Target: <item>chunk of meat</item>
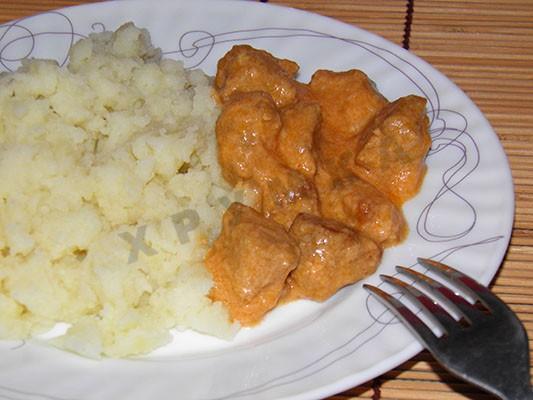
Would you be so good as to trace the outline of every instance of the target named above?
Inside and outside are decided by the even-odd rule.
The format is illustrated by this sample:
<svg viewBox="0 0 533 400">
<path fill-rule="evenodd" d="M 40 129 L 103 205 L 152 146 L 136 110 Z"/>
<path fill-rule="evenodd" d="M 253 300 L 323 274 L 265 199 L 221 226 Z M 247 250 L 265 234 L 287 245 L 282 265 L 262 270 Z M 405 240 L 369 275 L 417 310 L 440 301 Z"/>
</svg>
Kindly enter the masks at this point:
<svg viewBox="0 0 533 400">
<path fill-rule="evenodd" d="M 360 231 L 383 247 L 387 247 L 400 243 L 405 237 L 407 233 L 407 224 L 400 208 L 395 205 L 392 201 L 370 184 L 354 176 L 342 179 L 333 179 L 323 170 L 319 170 L 317 177 L 317 188 L 319 192 L 320 208 L 321 213 L 324 217 L 341 221 L 353 229 Z"/>
<path fill-rule="evenodd" d="M 372 184 L 381 191 L 389 196 L 395 203 L 400 205 L 417 193 L 422 183 L 426 171 L 425 158 L 431 144 L 428 119 L 425 110 L 426 100 L 420 97 L 412 95 L 401 98 L 390 104 L 382 110 L 368 130 L 369 139 L 357 155 L 353 164 L 349 164 L 353 173 Z"/>
<path fill-rule="evenodd" d="M 247 185 L 257 189 L 261 201 L 255 207 L 269 217 L 289 228 L 296 215 L 301 212 L 318 213 L 318 199 L 313 183 L 298 172 L 283 165 L 277 153 L 281 124 L 281 117 L 270 95 L 263 92 L 236 93 L 225 106 L 216 124 L 216 131 L 219 160 L 224 178 L 233 185 L 247 181 Z"/>
<path fill-rule="evenodd" d="M 322 124 L 317 139 L 319 158 L 330 172 L 335 172 L 341 177 L 346 175 L 346 164 L 348 160 L 352 160 L 368 139 L 364 134 L 366 128 L 380 111 L 388 102 L 374 87 L 372 83 L 364 73 L 358 70 L 353 70 L 342 72 L 319 70 L 313 76 L 309 85 L 311 96 L 319 103 L 322 113 Z"/>
<path fill-rule="evenodd" d="M 381 258 L 382 250 L 375 242 L 345 225 L 335 221 L 301 213 L 295 220 L 290 229 L 289 234 L 297 240 L 301 253 L 300 261 L 296 269 L 291 272 L 287 281 L 289 290 L 286 298 L 305 298 L 318 301 L 324 301 L 337 292 L 340 288 L 353 283 L 369 275 L 375 271 Z"/>
<path fill-rule="evenodd" d="M 299 172 L 307 178 L 313 178 L 316 172 L 315 150 L 313 145 L 315 133 L 318 129 L 320 125 L 321 116 L 320 107 L 315 103 L 301 101 L 292 106 L 284 108 L 281 113 L 282 124 L 282 128 L 279 135 L 278 148 L 278 152 L 284 164 L 288 167 Z"/>
<path fill-rule="evenodd" d="M 268 175 L 264 175 L 257 181 L 260 189 L 261 197 L 261 210 L 265 216 L 273 219 L 288 229 L 298 214 L 303 212 L 318 215 L 319 211 L 318 206 L 318 195 L 315 187 L 312 181 L 305 179 L 301 174 L 287 168 L 283 168 L 275 172 L 271 169 Z"/>
<path fill-rule="evenodd" d="M 318 163 L 333 176 L 338 179 L 349 177 L 354 175 L 349 166 L 354 164 L 354 160 L 362 147 L 362 143 L 355 140 L 350 140 L 333 142 L 321 139 L 320 135 L 316 139 L 317 144 L 316 148 L 317 160 Z"/>
<path fill-rule="evenodd" d="M 218 156 L 224 178 L 234 186 L 241 180 L 251 179 L 259 168 L 259 164 L 267 168 L 271 165 L 277 166 L 278 162 L 272 155 L 277 144 L 277 139 L 281 126 L 281 117 L 270 95 L 263 92 L 252 92 L 248 93 L 236 93 L 224 107 L 216 123 L 216 133 L 218 148 Z"/>
<path fill-rule="evenodd" d="M 224 214 L 222 232 L 209 251 L 205 260 L 206 266 L 213 276 L 214 285 L 209 296 L 214 300 L 222 302 L 228 309 L 232 319 L 238 321 L 245 326 L 255 325 L 267 312 L 276 306 L 284 289 L 285 282 L 290 272 L 295 269 L 299 261 L 300 251 L 296 242 L 279 224 L 263 216 L 251 208 L 238 203 L 233 203 Z"/>
<path fill-rule="evenodd" d="M 218 62 L 215 87 L 222 103 L 226 103 L 234 92 L 263 91 L 270 94 L 278 107 L 283 107 L 295 102 L 297 94 L 297 85 L 293 79 L 299 68 L 298 64 L 289 60 L 279 59 L 265 51 L 256 49 L 247 45 L 236 45 Z"/>
<path fill-rule="evenodd" d="M 324 139 L 335 142 L 355 139 L 366 127 L 382 108 L 387 104 L 387 100 L 375 90 L 371 82 L 365 74 L 357 69 L 343 72 L 336 72 L 324 70 L 318 70 L 312 77 L 309 87 L 312 96 L 320 105 L 322 112 L 323 120 L 321 132 Z"/>
</svg>

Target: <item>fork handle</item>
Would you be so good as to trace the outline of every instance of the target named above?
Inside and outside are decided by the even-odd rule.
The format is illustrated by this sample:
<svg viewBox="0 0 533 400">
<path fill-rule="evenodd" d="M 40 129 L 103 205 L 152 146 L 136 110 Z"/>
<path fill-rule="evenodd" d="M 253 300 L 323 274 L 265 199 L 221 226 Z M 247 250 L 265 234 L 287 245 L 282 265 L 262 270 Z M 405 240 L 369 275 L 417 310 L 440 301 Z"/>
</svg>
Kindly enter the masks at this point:
<svg viewBox="0 0 533 400">
<path fill-rule="evenodd" d="M 512 393 L 508 393 L 501 396 L 501 400 L 533 400 L 533 391 L 530 385 L 528 388 L 514 388 Z"/>
<path fill-rule="evenodd" d="M 528 400 L 533 400 L 533 390 L 530 385 L 529 391 L 526 395 L 525 399 Z"/>
</svg>

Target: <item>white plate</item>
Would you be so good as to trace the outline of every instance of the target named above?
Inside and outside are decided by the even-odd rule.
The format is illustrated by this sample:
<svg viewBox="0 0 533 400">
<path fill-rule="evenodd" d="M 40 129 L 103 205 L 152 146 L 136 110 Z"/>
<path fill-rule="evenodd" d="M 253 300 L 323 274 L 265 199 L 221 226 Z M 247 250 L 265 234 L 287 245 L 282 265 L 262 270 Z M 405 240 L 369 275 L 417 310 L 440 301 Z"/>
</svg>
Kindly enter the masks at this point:
<svg viewBox="0 0 533 400">
<path fill-rule="evenodd" d="M 404 208 L 412 232 L 405 243 L 386 252 L 378 272 L 392 273 L 395 264 L 413 265 L 418 255 L 447 260 L 487 285 L 497 271 L 509 241 L 513 220 L 514 202 L 511 175 L 505 155 L 495 133 L 481 113 L 459 88 L 425 62 L 384 39 L 357 28 L 323 17 L 299 11 L 252 2 L 218 0 L 207 3 L 196 1 L 132 1 L 95 4 L 46 13 L 0 26 L 0 60 L 3 69 L 15 69 L 23 57 L 55 58 L 64 64 L 69 47 L 78 39 L 92 32 L 113 30 L 130 19 L 151 32 L 153 41 L 167 56 L 184 60 L 187 67 L 199 67 L 209 74 L 214 74 L 217 60 L 234 44 L 245 43 L 269 50 L 277 56 L 295 60 L 302 66 L 300 78 L 305 82 L 318 67 L 338 70 L 357 68 L 364 70 L 389 100 L 412 93 L 427 97 L 433 143 L 428 159 L 429 170 L 421 193 Z M 0 398 L 13 400 L 198 399 L 314 399 L 333 394 L 362 383 L 396 366 L 416 354 L 421 348 L 391 316 L 357 284 L 344 290 L 324 304 L 300 302 L 277 309 L 257 328 L 242 331 L 232 343 L 226 343 L 189 332 L 178 334 L 175 343 L 141 359 L 92 361 L 37 343 L 0 342 Z M 380 283 L 376 275 L 366 281 Z"/>
</svg>

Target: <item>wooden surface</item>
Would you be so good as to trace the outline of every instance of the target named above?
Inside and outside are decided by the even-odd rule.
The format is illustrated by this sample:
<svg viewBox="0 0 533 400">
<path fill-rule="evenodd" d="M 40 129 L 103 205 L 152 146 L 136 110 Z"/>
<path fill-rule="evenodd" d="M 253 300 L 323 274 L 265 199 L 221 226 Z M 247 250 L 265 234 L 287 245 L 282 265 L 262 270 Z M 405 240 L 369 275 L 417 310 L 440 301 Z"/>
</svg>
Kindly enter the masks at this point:
<svg viewBox="0 0 533 400">
<path fill-rule="evenodd" d="M 515 224 L 510 246 L 502 268 L 492 285 L 493 290 L 505 300 L 518 314 L 533 340 L 533 98 L 533 0 L 415 0 L 409 38 L 404 38 L 407 5 L 405 0 L 271 0 L 271 2 L 315 12 L 353 24 L 381 35 L 399 45 L 408 43 L 411 51 L 425 59 L 452 79 L 468 94 L 487 116 L 498 134 L 509 158 L 514 178 L 516 198 Z M 473 387 L 463 383 L 442 370 L 426 351 L 393 370 L 363 385 L 332 397 L 327 400 L 359 398 L 386 399 L 430 399 L 434 400 L 471 399 L 494 399 Z M 89 2 L 74 0 L 0 0 L 0 23 L 46 10 Z"/>
</svg>

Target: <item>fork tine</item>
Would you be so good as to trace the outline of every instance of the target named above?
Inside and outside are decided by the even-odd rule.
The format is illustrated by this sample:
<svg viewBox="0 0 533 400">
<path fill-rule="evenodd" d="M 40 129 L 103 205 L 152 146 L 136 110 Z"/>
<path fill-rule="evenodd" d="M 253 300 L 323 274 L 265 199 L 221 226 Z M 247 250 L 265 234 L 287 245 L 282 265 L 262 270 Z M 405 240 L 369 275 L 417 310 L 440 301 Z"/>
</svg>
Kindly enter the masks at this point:
<svg viewBox="0 0 533 400">
<path fill-rule="evenodd" d="M 419 341 L 423 343 L 428 349 L 432 349 L 436 347 L 436 342 L 438 339 L 422 320 L 398 300 L 386 292 L 374 286 L 368 284 L 364 284 L 363 287 L 372 294 L 396 316 L 402 321 L 405 326 L 409 329 L 411 333 L 417 337 Z"/>
<path fill-rule="evenodd" d="M 418 258 L 418 262 L 422 265 L 437 273 L 441 276 L 447 279 L 450 279 L 454 282 L 466 293 L 476 300 L 481 302 L 487 309 L 492 310 L 501 308 L 502 302 L 487 288 L 461 272 L 445 264 L 431 259 L 423 258 Z"/>
<path fill-rule="evenodd" d="M 380 274 L 381 279 L 398 288 L 408 295 L 412 299 L 418 303 L 421 307 L 427 311 L 426 315 L 430 316 L 433 321 L 445 332 L 448 333 L 453 327 L 458 325 L 458 323 L 450 314 L 434 301 L 416 288 L 392 276 Z"/>
<path fill-rule="evenodd" d="M 402 273 L 409 276 L 424 285 L 428 288 L 440 294 L 458 309 L 464 318 L 470 323 L 472 323 L 485 315 L 484 313 L 472 305 L 461 296 L 456 294 L 450 289 L 431 278 L 417 271 L 407 268 L 398 265 L 396 268 L 398 272 Z"/>
</svg>

